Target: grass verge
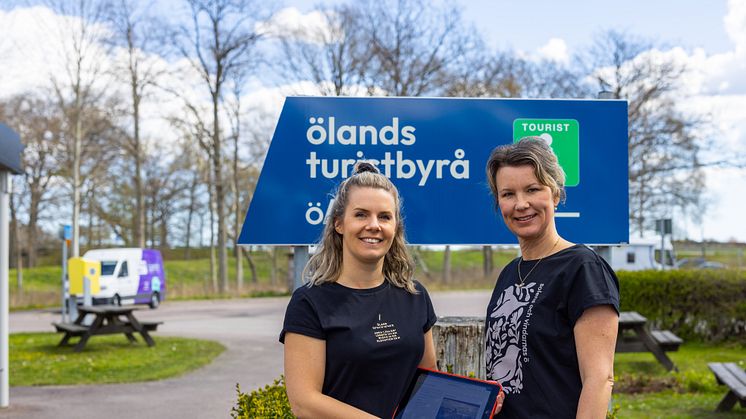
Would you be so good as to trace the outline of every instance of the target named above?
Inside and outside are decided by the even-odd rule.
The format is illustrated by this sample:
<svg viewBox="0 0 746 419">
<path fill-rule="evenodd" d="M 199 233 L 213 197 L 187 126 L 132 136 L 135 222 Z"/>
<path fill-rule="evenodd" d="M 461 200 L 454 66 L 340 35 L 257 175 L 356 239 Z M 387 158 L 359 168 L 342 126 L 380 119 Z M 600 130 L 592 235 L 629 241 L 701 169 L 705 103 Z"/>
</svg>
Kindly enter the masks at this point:
<svg viewBox="0 0 746 419">
<path fill-rule="evenodd" d="M 136 344 L 130 344 L 123 335 L 97 336 L 91 338 L 82 352 L 75 353 L 72 346 L 57 347 L 62 335 L 54 333 L 17 333 L 10 335 L 9 344 L 10 354 L 9 365 L 11 386 L 63 385 L 122 383 L 158 380 L 177 376 L 209 364 L 212 360 L 225 350 L 225 346 L 213 341 L 172 337 L 153 337 L 157 344 L 153 347 L 148 347 L 140 338 Z"/>
<path fill-rule="evenodd" d="M 719 402 L 728 390 L 725 386 L 718 385 L 712 373 L 707 366 L 707 362 L 735 362 L 745 369 L 746 365 L 746 346 L 740 343 L 732 343 L 711 344 L 695 342 L 686 342 L 677 352 L 667 352 L 669 356 L 679 369 L 679 372 L 667 372 L 650 353 L 624 353 L 615 355 L 615 381 L 613 403 L 619 405 L 618 418 L 717 418 L 746 417 L 746 409 L 737 405 L 731 412 L 723 413 L 714 411 Z"/>
</svg>

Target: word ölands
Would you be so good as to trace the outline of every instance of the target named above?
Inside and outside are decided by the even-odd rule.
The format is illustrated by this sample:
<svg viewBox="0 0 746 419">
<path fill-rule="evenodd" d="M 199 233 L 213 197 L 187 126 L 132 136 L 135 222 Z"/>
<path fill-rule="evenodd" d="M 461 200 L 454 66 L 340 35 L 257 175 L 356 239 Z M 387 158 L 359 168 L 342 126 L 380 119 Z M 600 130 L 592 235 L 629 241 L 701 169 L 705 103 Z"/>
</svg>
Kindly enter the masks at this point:
<svg viewBox="0 0 746 419">
<path fill-rule="evenodd" d="M 404 179 L 410 179 L 419 174 L 418 186 L 424 186 L 433 172 L 436 179 L 442 179 L 445 172 L 455 179 L 469 179 L 469 160 L 464 160 L 465 153 L 461 148 L 454 151 L 455 160 L 441 159 L 427 160 L 415 159 L 417 160 L 405 159 L 403 151 L 396 151 L 394 159 L 391 152 L 385 152 L 383 159 L 376 159 L 364 158 L 362 150 L 356 153 L 357 159 L 318 159 L 316 152 L 311 152 L 306 162 L 309 168 L 309 178 L 314 179 L 320 175 L 325 178 L 332 179 L 340 176 L 344 179 L 351 174 L 356 163 L 362 160 L 369 162 L 377 167 L 387 178 Z"/>
<path fill-rule="evenodd" d="M 568 132 L 570 128 L 570 123 L 521 123 L 524 131 L 531 131 L 554 132 Z"/>
<path fill-rule="evenodd" d="M 379 129 L 374 126 L 368 125 L 359 126 L 351 125 L 342 125 L 337 128 L 336 125 L 335 117 L 331 116 L 327 118 L 328 123 L 324 127 L 324 118 L 320 117 L 316 118 L 312 117 L 308 119 L 312 125 L 307 129 L 306 136 L 307 141 L 314 145 L 320 145 L 326 143 L 332 145 L 336 143 L 342 145 L 363 145 L 367 144 L 374 145 L 380 144 L 385 145 L 411 145 L 415 143 L 416 139 L 414 133 L 416 128 L 407 124 L 399 130 L 399 118 L 396 117 L 392 118 L 392 123 Z"/>
</svg>

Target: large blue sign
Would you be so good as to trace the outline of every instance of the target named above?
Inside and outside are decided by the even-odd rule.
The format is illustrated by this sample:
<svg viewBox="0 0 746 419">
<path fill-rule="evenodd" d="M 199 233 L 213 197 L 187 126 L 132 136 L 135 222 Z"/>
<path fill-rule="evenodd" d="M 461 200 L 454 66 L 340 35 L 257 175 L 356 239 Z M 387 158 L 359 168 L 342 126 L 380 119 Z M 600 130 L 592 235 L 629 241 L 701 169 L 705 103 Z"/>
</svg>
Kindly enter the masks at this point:
<svg viewBox="0 0 746 419">
<path fill-rule="evenodd" d="M 300 97 L 288 97 L 285 102 L 239 240 L 241 244 L 296 245 L 314 244 L 318 241 L 333 192 L 341 180 L 349 176 L 357 160 L 371 160 L 399 189 L 402 196 L 407 240 L 413 244 L 469 244 L 476 245 L 517 243 L 515 237 L 508 231 L 494 205 L 485 176 L 485 165 L 492 149 L 526 133 L 542 136 L 551 143 L 569 177 L 566 203 L 560 204 L 557 214 L 557 230 L 570 241 L 591 244 L 615 244 L 628 242 L 628 208 L 627 103 L 615 100 L 528 100 L 506 99 Z"/>
</svg>

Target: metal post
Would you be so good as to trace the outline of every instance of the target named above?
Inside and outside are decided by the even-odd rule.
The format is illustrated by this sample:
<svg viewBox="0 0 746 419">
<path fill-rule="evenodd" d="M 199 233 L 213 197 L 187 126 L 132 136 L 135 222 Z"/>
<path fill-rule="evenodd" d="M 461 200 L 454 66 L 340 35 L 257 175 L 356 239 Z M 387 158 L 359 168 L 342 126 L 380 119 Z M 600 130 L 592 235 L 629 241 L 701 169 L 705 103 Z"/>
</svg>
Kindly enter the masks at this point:
<svg viewBox="0 0 746 419">
<path fill-rule="evenodd" d="M 67 242 L 63 237 L 62 242 L 62 266 L 61 289 L 62 289 L 61 296 L 61 320 L 63 324 L 70 321 L 67 301 L 69 296 L 69 284 L 67 280 Z"/>
<path fill-rule="evenodd" d="M 302 273 L 309 258 L 309 246 L 293 246 L 293 290 L 297 289 L 304 284 Z"/>
<path fill-rule="evenodd" d="M 9 406 L 9 298 L 9 233 L 8 229 L 9 223 L 9 196 L 11 189 L 11 177 L 9 172 L 5 171 L 0 171 L 0 408 L 4 408 Z"/>
</svg>

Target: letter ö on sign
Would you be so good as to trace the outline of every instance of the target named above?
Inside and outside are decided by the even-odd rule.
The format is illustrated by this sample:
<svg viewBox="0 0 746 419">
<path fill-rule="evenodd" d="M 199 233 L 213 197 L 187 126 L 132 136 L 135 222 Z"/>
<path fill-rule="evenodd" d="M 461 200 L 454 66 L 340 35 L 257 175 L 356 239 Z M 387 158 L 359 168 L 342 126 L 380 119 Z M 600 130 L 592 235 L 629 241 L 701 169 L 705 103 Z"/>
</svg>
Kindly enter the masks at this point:
<svg viewBox="0 0 746 419">
<path fill-rule="evenodd" d="M 312 225 L 317 225 L 324 221 L 324 214 L 322 209 L 320 208 L 321 204 L 320 202 L 312 203 L 313 202 L 308 202 L 309 209 L 306 211 L 305 216 L 307 222 Z"/>
<path fill-rule="evenodd" d="M 308 120 L 313 126 L 309 127 L 306 133 L 306 137 L 309 142 L 314 145 L 319 145 L 323 144 L 326 140 L 327 136 L 327 132 L 321 124 L 323 124 L 324 120 L 323 118 L 313 118 L 313 117 Z M 314 135 L 318 133 L 318 137 Z"/>
</svg>

